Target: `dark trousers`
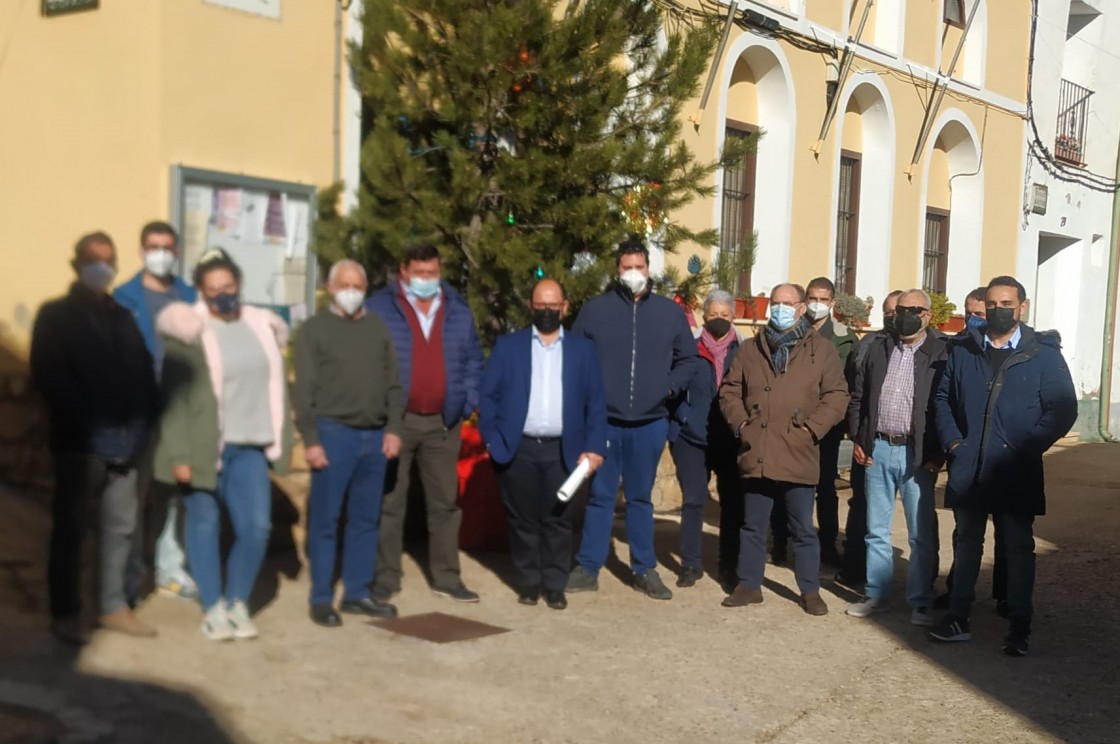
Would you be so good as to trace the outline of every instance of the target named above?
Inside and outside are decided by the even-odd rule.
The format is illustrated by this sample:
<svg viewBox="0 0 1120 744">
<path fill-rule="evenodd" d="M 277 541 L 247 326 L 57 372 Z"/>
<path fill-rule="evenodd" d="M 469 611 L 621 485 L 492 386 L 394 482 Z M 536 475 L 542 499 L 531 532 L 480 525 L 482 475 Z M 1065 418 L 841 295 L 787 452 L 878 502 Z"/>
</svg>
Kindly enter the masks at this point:
<svg viewBox="0 0 1120 744">
<path fill-rule="evenodd" d="M 834 552 L 839 531 L 838 512 L 839 502 L 835 483 L 838 473 L 839 450 L 843 437 L 842 431 L 838 428 L 834 428 L 819 442 L 819 477 L 816 489 L 816 510 L 818 530 L 818 538 L 823 552 Z M 784 546 L 790 537 L 790 533 L 787 527 L 788 521 L 784 503 L 776 503 L 771 519 L 771 527 L 776 545 Z"/>
<path fill-rule="evenodd" d="M 457 463 L 461 447 L 460 424 L 446 428 L 440 415 L 423 415 L 406 413 L 403 421 L 401 454 L 388 468 L 385 497 L 382 507 L 375 585 L 379 589 L 396 591 L 400 589 L 402 569 L 403 535 L 412 466 L 416 462 L 424 492 L 429 540 L 429 565 L 434 587 L 453 588 L 461 582 L 458 546 L 461 513 L 458 506 L 458 480 Z"/>
<path fill-rule="evenodd" d="M 573 539 L 569 503 L 558 500 L 556 493 L 568 475 L 563 464 L 560 438 L 541 439 L 523 436 L 513 461 L 496 469 L 503 501 L 508 515 L 511 559 L 518 576 L 519 585 L 527 589 L 541 587 L 547 590 L 563 591 L 571 565 Z"/>
<path fill-rule="evenodd" d="M 813 523 L 814 486 L 753 478 L 745 480 L 745 519 L 741 534 L 739 569 L 740 583 L 749 588 L 759 588 L 762 584 L 766 559 L 766 537 L 772 510 L 777 500 L 785 503 L 794 544 L 793 550 L 796 580 L 802 595 L 819 592 L 820 544 Z"/>
<path fill-rule="evenodd" d="M 679 437 L 670 444 L 670 451 L 675 465 L 676 477 L 682 492 L 682 507 L 680 536 L 680 554 L 682 567 L 686 569 L 701 569 L 701 549 L 703 525 L 703 514 L 709 495 L 708 487 L 710 474 L 706 460 L 705 448 Z"/>
<path fill-rule="evenodd" d="M 995 521 L 994 539 L 994 565 L 992 579 L 992 598 L 998 601 L 1008 599 L 1007 586 L 1008 582 L 1007 569 L 1007 558 L 1001 522 Z M 955 579 L 955 559 L 946 578 L 946 588 L 951 594 Z M 954 528 L 952 539 L 954 546 L 957 539 L 957 529 Z"/>
<path fill-rule="evenodd" d="M 131 465 L 115 465 L 91 455 L 59 453 L 55 455 L 55 489 L 52 507 L 53 524 L 51 533 L 48 572 L 51 616 L 57 620 L 80 615 L 82 608 L 82 556 L 84 539 L 91 523 L 97 525 L 98 545 L 97 598 L 99 614 L 106 615 L 128 607 L 126 588 L 126 575 L 133 549 L 138 520 L 137 472 Z"/>
<path fill-rule="evenodd" d="M 848 577 L 863 578 L 866 570 L 866 542 L 867 520 L 866 481 L 866 468 L 853 461 L 850 473 L 852 495 L 848 502 L 849 508 L 846 520 L 843 559 L 843 568 Z"/>
<path fill-rule="evenodd" d="M 328 466 L 313 473 L 308 508 L 307 551 L 310 567 L 312 605 L 330 604 L 333 599 L 333 583 L 337 552 L 338 524 L 345 504 L 346 518 L 341 575 L 345 601 L 368 598 L 375 569 L 379 537 L 379 522 L 385 478 L 386 459 L 382 453 L 383 430 L 353 428 L 328 418 L 320 418 L 317 423 L 318 435 L 329 462 Z"/>
<path fill-rule="evenodd" d="M 1030 634 L 1033 611 L 1032 599 L 1035 574 L 1035 560 L 1033 530 L 1034 516 L 1011 514 L 993 514 L 997 530 L 1001 530 L 1005 546 L 1007 565 L 1007 598 L 1012 631 L 1026 635 Z M 950 596 L 950 613 L 956 617 L 968 619 L 975 596 L 975 586 L 979 572 L 988 517 L 987 513 L 956 509 L 954 513 L 956 520 L 956 536 L 954 544 L 955 574 Z"/>
</svg>

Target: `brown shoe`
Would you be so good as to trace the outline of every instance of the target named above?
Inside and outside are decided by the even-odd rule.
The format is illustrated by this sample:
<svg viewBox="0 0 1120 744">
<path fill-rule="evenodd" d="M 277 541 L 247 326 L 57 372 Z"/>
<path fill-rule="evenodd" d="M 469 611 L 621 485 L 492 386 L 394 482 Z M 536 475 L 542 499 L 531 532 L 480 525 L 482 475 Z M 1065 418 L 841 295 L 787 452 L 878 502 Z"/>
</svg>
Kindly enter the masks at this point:
<svg viewBox="0 0 1120 744">
<path fill-rule="evenodd" d="M 99 618 L 99 624 L 101 628 L 121 633 L 129 636 L 151 638 L 157 635 L 156 629 L 140 621 L 130 609 L 125 608 Z"/>
<path fill-rule="evenodd" d="M 86 645 L 89 641 L 89 635 L 80 615 L 51 620 L 51 633 L 59 640 L 70 645 L 81 646 Z"/>
<path fill-rule="evenodd" d="M 761 588 L 749 588 L 739 583 L 732 593 L 721 602 L 722 606 L 727 607 L 740 607 L 764 602 Z"/>
<path fill-rule="evenodd" d="M 815 616 L 822 616 L 827 615 L 829 611 L 827 605 L 821 597 L 819 592 L 808 594 L 802 596 L 800 603 L 806 613 Z"/>
</svg>

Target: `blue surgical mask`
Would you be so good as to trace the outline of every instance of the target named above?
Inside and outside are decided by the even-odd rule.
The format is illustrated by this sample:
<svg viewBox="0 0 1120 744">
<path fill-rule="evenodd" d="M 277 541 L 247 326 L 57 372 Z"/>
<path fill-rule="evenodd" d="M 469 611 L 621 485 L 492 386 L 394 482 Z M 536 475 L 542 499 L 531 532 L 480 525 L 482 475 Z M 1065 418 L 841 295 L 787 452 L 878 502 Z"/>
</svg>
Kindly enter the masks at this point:
<svg viewBox="0 0 1120 744">
<path fill-rule="evenodd" d="M 240 300 L 238 295 L 234 293 L 222 293 L 208 300 L 209 307 L 218 315 L 232 315 L 238 312 L 240 308 Z"/>
<path fill-rule="evenodd" d="M 987 321 L 985 317 L 973 315 L 969 315 L 966 319 L 966 326 L 968 330 L 977 330 L 983 332 L 987 327 Z"/>
<path fill-rule="evenodd" d="M 787 305 L 772 305 L 770 308 L 770 316 L 769 323 L 776 331 L 783 332 L 788 330 L 796 323 L 796 309 Z"/>
<path fill-rule="evenodd" d="M 116 270 L 111 264 L 101 261 L 83 264 L 79 270 L 81 282 L 90 290 L 97 293 L 106 292 L 112 284 L 116 274 Z"/>
<path fill-rule="evenodd" d="M 437 278 L 424 278 L 413 276 L 409 278 L 409 290 L 418 298 L 424 300 L 430 299 L 436 296 L 440 288 L 440 280 Z"/>
</svg>

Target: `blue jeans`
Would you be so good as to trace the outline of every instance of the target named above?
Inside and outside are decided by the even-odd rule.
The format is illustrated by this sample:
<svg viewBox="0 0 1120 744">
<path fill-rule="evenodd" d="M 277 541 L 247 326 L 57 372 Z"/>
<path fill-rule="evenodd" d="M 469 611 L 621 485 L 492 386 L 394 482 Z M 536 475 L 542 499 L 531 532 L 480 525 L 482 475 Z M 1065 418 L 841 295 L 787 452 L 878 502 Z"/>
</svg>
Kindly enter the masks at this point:
<svg viewBox="0 0 1120 744">
<path fill-rule="evenodd" d="M 585 517 L 581 547 L 576 557 L 577 563 L 595 576 L 605 563 L 609 550 L 616 498 L 620 476 L 623 482 L 626 505 L 626 534 L 630 549 L 631 567 L 637 576 L 656 567 L 653 537 L 653 510 L 651 495 L 658 465 L 667 441 L 668 420 L 663 418 L 641 425 L 624 425 L 608 424 L 607 455 L 592 481 Z"/>
<path fill-rule="evenodd" d="M 1030 635 L 1033 612 L 1033 589 L 1035 577 L 1035 545 L 1033 535 L 1034 515 L 994 514 L 993 518 L 1005 545 L 1007 565 L 1007 597 L 1011 630 L 1022 635 Z M 950 614 L 961 619 L 968 619 L 975 596 L 974 590 L 980 568 L 988 514 L 957 508 L 954 512 L 956 518 L 955 569 L 954 583 L 950 591 Z"/>
<path fill-rule="evenodd" d="M 820 593 L 820 543 L 813 525 L 813 518 L 815 485 L 796 484 L 757 478 L 745 480 L 745 520 L 741 531 L 738 575 L 742 586 L 753 589 L 762 587 L 766 558 L 766 541 L 772 511 L 777 500 L 783 501 L 788 515 L 788 526 L 793 539 L 795 578 L 802 595 Z"/>
<path fill-rule="evenodd" d="M 383 430 L 353 428 L 328 418 L 319 418 L 317 422 L 318 437 L 329 462 L 327 467 L 313 472 L 308 509 L 307 553 L 310 565 L 312 605 L 326 605 L 333 601 L 333 582 L 337 551 L 338 523 L 345 503 L 347 517 L 341 575 L 344 588 L 343 601 L 354 601 L 368 598 L 375 570 L 379 538 L 379 525 L 387 462 L 382 452 Z"/>
<path fill-rule="evenodd" d="M 190 571 L 197 584 L 202 608 L 207 611 L 223 598 L 221 562 L 219 548 L 222 505 L 228 511 L 235 533 L 235 539 L 228 559 L 224 597 L 227 602 L 247 602 L 263 560 L 271 530 L 271 492 L 267 460 L 261 447 L 226 443 L 221 454 L 221 468 L 216 491 L 196 490 L 185 495 L 186 517 L 186 538 Z"/>
<path fill-rule="evenodd" d="M 682 502 L 680 537 L 680 550 L 682 568 L 701 570 L 702 555 L 703 513 L 709 497 L 709 487 L 710 471 L 707 466 L 707 454 L 704 447 L 690 442 L 681 437 L 669 445 L 676 469 L 676 476 L 682 492 Z"/>
<path fill-rule="evenodd" d="M 907 526 L 910 552 L 907 580 L 907 598 L 912 608 L 929 607 L 932 601 L 932 579 L 938 559 L 934 486 L 937 475 L 923 468 L 914 469 L 914 445 L 893 445 L 883 439 L 875 439 L 871 454 L 873 462 L 866 468 L 867 550 L 866 594 L 873 598 L 887 598 L 890 594 L 893 575 L 892 520 L 896 492 L 900 497 Z"/>
<path fill-rule="evenodd" d="M 187 585 L 190 579 L 185 570 L 186 556 L 180 544 L 179 531 L 180 503 L 181 499 L 177 495 L 169 498 L 166 518 L 156 542 L 154 559 L 157 585 L 164 586 L 174 581 Z"/>
</svg>

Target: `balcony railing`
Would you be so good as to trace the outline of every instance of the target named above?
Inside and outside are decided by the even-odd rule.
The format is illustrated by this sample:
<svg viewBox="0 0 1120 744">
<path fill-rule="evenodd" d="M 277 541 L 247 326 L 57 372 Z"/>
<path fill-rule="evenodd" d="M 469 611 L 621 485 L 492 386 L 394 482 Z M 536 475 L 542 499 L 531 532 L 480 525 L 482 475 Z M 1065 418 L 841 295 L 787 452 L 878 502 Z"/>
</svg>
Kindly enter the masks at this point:
<svg viewBox="0 0 1120 744">
<path fill-rule="evenodd" d="M 1089 100 L 1094 92 L 1067 80 L 1062 80 L 1059 92 L 1058 115 L 1055 144 L 1055 158 L 1076 165 L 1082 165 L 1084 161 L 1084 153 L 1086 146 L 1087 123 L 1089 111 Z"/>
</svg>

